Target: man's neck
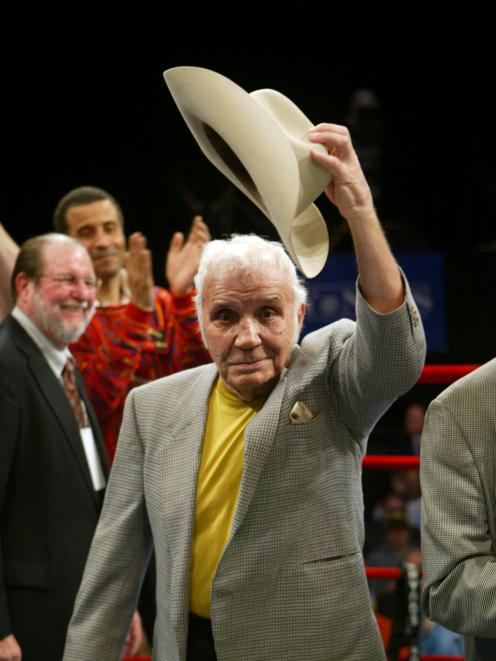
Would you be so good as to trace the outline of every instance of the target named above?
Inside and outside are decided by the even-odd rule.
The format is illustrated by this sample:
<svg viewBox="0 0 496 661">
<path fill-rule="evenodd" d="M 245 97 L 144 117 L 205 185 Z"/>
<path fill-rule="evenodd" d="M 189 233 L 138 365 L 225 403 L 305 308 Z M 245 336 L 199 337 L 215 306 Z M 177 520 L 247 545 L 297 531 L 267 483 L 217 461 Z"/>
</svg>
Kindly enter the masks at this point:
<svg viewBox="0 0 496 661">
<path fill-rule="evenodd" d="M 97 295 L 97 300 L 102 307 L 125 304 L 129 299 L 126 281 L 126 273 L 123 268 L 120 272 L 109 278 L 102 281 L 99 287 Z"/>
</svg>

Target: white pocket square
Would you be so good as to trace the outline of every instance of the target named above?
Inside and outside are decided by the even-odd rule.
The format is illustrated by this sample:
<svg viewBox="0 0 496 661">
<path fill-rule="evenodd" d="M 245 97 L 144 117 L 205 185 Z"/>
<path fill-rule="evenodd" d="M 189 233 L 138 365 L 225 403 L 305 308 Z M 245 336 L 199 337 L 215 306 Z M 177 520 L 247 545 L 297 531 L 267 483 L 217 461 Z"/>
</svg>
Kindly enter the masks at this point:
<svg viewBox="0 0 496 661">
<path fill-rule="evenodd" d="M 314 417 L 311 412 L 303 402 L 296 402 L 293 407 L 290 413 L 291 424 L 305 424 L 309 422 Z"/>
</svg>

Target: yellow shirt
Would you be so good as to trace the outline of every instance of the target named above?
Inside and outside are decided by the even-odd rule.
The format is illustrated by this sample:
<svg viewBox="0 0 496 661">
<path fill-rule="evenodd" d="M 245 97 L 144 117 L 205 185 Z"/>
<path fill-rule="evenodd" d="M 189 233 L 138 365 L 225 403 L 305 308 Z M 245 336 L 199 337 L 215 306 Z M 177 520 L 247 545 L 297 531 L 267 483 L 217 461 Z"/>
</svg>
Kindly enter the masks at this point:
<svg viewBox="0 0 496 661">
<path fill-rule="evenodd" d="M 243 469 L 243 453 L 244 449 L 243 436 L 245 427 L 262 407 L 267 397 L 247 402 L 243 401 L 230 391 L 219 377 L 210 395 L 207 422 L 203 441 L 202 454 L 197 484 L 195 528 L 192 546 L 191 582 L 190 591 L 190 610 L 200 616 L 209 618 L 211 605 L 211 585 L 218 563 L 229 537 L 237 502 Z"/>
</svg>

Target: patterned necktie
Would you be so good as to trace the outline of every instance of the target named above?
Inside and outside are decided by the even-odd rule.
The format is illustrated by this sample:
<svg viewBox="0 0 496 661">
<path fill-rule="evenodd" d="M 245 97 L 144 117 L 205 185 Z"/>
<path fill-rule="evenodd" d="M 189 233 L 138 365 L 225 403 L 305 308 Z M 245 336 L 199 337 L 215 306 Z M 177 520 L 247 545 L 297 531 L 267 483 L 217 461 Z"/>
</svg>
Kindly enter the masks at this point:
<svg viewBox="0 0 496 661">
<path fill-rule="evenodd" d="M 88 420 L 84 406 L 81 400 L 75 378 L 74 367 L 74 362 L 72 357 L 68 357 L 63 372 L 63 380 L 64 390 L 78 422 L 80 429 L 89 426 Z"/>
</svg>

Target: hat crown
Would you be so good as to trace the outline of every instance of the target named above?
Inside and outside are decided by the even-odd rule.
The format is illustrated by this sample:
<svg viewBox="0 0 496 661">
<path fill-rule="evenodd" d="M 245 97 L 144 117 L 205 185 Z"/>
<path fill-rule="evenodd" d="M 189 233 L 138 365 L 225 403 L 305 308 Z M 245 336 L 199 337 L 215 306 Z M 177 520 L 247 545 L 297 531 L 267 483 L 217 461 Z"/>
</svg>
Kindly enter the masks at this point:
<svg viewBox="0 0 496 661">
<path fill-rule="evenodd" d="M 323 145 L 309 142 L 306 137 L 308 131 L 312 126 L 311 122 L 292 101 L 277 91 L 270 89 L 256 90 L 250 94 L 275 120 L 286 138 L 294 153 L 299 173 L 299 192 L 294 211 L 295 217 L 300 215 L 322 192 L 331 181 L 331 176 L 329 171 L 316 163 L 311 158 L 309 152 L 311 148 L 322 153 L 328 153 Z"/>
<path fill-rule="evenodd" d="M 328 236 L 324 220 L 317 208 L 311 204 L 330 182 L 330 173 L 311 159 L 310 149 L 326 149 L 308 141 L 305 136 L 312 124 L 293 102 L 274 90 L 259 90 L 250 94 L 228 79 L 218 73 L 198 67 L 175 67 L 164 72 L 165 81 L 184 119 L 207 158 L 263 212 L 275 226 L 288 252 L 305 275 L 312 278 L 321 270 L 327 258 Z"/>
</svg>

